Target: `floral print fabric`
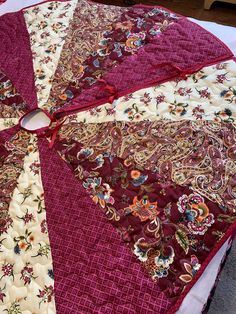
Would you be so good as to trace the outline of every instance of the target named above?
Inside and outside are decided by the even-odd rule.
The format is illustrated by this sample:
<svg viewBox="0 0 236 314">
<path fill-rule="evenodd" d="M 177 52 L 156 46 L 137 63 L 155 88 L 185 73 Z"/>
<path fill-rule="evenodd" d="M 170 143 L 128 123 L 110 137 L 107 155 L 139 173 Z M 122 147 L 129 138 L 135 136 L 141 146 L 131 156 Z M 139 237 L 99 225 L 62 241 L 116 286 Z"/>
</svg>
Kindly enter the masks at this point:
<svg viewBox="0 0 236 314">
<path fill-rule="evenodd" d="M 55 308 L 53 287 L 54 285 L 53 278 L 52 261 L 48 236 L 42 184 L 40 176 L 40 167 L 38 150 L 36 137 L 25 131 L 20 131 L 8 141 L 5 144 L 5 149 L 12 151 L 15 155 L 8 155 L 3 164 L 7 166 L 1 166 L 1 186 L 7 188 L 1 191 L 1 219 L 0 242 L 1 246 L 0 255 L 1 259 L 0 268 L 0 312 L 15 313 L 55 313 Z M 18 157 L 15 152 L 22 152 Z"/>
<path fill-rule="evenodd" d="M 46 103 L 50 92 L 53 76 L 58 62 L 68 29 L 69 24 L 72 17 L 77 0 L 66 2 L 57 1 L 53 2 L 48 2 L 42 5 L 30 8 L 24 10 L 24 15 L 30 37 L 33 60 L 33 63 L 35 75 L 35 82 L 37 93 L 39 107 L 44 106 Z"/>
<path fill-rule="evenodd" d="M 111 104 L 105 104 L 77 114 L 70 117 L 71 121 L 78 121 L 90 123 L 106 122 L 115 120 L 136 122 L 144 120 L 152 120 L 168 119 L 178 121 L 183 119 L 190 120 L 209 120 L 234 122 L 235 117 L 236 89 L 236 64 L 234 60 L 229 61 L 206 67 L 190 76 L 185 80 L 170 81 L 157 86 L 139 90 L 133 93 L 125 95 L 116 100 Z"/>
<path fill-rule="evenodd" d="M 18 123 L 19 118 L 29 109 L 28 106 L 17 91 L 12 81 L 2 72 L 0 72 L 0 130 L 3 130 Z"/>
<path fill-rule="evenodd" d="M 70 26 L 70 31 L 62 51 L 62 57 L 61 57 L 53 80 L 51 93 L 48 102 L 44 107 L 52 112 L 63 106 L 67 102 L 76 96 L 82 91 L 89 88 L 96 83 L 110 70 L 122 62 L 127 57 L 134 55 L 141 48 L 148 44 L 152 38 L 160 36 L 167 28 L 178 20 L 178 16 L 168 12 L 160 8 L 150 8 L 143 9 L 123 8 L 108 6 L 101 4 L 93 4 L 86 1 L 79 1 L 74 16 L 72 24 Z M 84 40 L 86 37 L 86 44 Z"/>
<path fill-rule="evenodd" d="M 64 160 L 68 162 L 77 177 L 84 182 L 83 185 L 94 202 L 99 205 L 112 223 L 116 226 L 124 241 L 128 243 L 135 254 L 151 276 L 165 292 L 170 297 L 179 295 L 183 290 L 185 285 L 190 282 L 217 242 L 227 235 L 227 231 L 236 219 L 236 204 L 232 192 L 235 188 L 236 169 L 234 165 L 234 156 L 231 152 L 234 146 L 235 138 L 235 131 L 232 124 L 206 121 L 196 122 L 185 121 L 175 122 L 149 122 L 145 121 L 137 123 L 114 122 L 98 124 L 70 123 L 62 125 L 55 147 Z M 230 190 L 227 188 L 230 181 Z"/>
<path fill-rule="evenodd" d="M 60 96 L 61 101 L 70 98 L 70 92 L 65 92 L 68 85 L 73 82 L 74 83 L 83 76 L 85 67 L 84 63 L 94 52 L 94 48 L 101 49 L 101 45 L 104 40 L 104 35 L 106 31 L 110 31 L 115 20 L 120 18 L 121 14 L 126 12 L 128 8 L 113 7 L 109 5 L 109 11 L 107 6 L 98 4 L 96 6 L 86 1 L 80 0 L 77 5 L 74 12 L 73 19 L 70 24 L 70 28 L 69 28 L 57 68 L 52 82 L 52 86 L 48 103 L 43 106 L 48 109 L 55 106 L 58 101 L 58 96 Z M 86 19 L 82 17 L 86 15 Z"/>
</svg>

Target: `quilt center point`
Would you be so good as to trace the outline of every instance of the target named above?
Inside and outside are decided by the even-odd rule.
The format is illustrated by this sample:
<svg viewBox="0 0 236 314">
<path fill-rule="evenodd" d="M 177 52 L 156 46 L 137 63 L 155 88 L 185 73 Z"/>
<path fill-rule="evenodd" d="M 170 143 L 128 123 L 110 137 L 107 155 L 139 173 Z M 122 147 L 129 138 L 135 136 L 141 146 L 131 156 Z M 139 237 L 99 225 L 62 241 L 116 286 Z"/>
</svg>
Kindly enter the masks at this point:
<svg viewBox="0 0 236 314">
<path fill-rule="evenodd" d="M 51 122 L 52 121 L 50 116 L 43 110 L 39 108 L 35 109 L 34 109 L 29 112 L 26 113 L 20 120 L 20 126 L 24 129 L 31 132 L 35 132 L 43 128 L 46 128 L 50 126 Z"/>
</svg>

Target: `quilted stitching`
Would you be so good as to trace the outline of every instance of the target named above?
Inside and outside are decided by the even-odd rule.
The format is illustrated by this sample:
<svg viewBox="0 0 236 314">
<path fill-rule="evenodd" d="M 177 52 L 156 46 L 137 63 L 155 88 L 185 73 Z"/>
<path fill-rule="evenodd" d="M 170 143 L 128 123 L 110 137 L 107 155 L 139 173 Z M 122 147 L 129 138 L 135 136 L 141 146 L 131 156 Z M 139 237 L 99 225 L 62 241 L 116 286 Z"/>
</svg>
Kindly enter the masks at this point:
<svg viewBox="0 0 236 314">
<path fill-rule="evenodd" d="M 57 313 L 62 314 L 76 313 L 87 314 L 107 314 L 118 313 L 122 314 L 159 313 L 165 313 L 170 303 L 159 289 L 144 273 L 136 259 L 132 257 L 132 252 L 123 244 L 112 226 L 108 224 L 100 209 L 90 199 L 81 185 L 76 179 L 66 164 L 55 154 L 48 149 L 47 141 L 40 139 L 39 144 L 42 173 L 42 179 L 44 187 L 48 226 L 54 264 L 56 301 L 57 307 Z"/>
</svg>

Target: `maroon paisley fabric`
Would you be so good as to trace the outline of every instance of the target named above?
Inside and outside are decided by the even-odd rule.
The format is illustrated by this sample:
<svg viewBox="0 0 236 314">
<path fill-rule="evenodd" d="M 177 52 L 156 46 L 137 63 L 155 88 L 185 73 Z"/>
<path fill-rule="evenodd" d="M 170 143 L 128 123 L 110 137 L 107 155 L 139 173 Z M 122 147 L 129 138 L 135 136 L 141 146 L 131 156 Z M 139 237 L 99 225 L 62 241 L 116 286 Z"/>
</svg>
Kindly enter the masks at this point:
<svg viewBox="0 0 236 314">
<path fill-rule="evenodd" d="M 0 72 L 0 118 L 17 118 L 21 116 L 29 110 L 29 106 L 25 103 L 21 96 L 17 91 L 11 80 L 2 72 Z"/>
</svg>

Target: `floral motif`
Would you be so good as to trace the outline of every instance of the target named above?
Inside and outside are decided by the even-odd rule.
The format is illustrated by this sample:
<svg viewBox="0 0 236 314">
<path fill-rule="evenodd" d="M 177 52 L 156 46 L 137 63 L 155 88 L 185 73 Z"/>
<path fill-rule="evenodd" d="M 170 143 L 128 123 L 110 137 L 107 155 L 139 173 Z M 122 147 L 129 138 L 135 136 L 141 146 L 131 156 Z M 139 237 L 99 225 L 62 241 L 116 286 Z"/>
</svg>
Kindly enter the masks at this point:
<svg viewBox="0 0 236 314">
<path fill-rule="evenodd" d="M 6 99 L 7 98 L 14 97 L 16 95 L 16 91 L 10 80 L 8 80 L 4 82 L 0 82 L 0 99 L 1 101 Z"/>
<path fill-rule="evenodd" d="M 209 213 L 209 209 L 207 205 L 206 205 L 203 197 L 196 193 L 195 194 L 185 195 L 181 196 L 177 204 L 179 211 L 184 214 L 184 218 L 188 223 L 188 227 L 191 231 L 193 234 L 197 234 L 204 235 L 209 227 L 214 223 L 214 215 L 211 213 Z"/>
<path fill-rule="evenodd" d="M 146 36 L 144 32 L 139 32 L 141 33 L 130 33 L 127 35 L 127 39 L 125 45 L 125 50 L 129 52 L 134 52 L 136 51 L 144 45 L 145 41 L 144 41 Z"/>
<path fill-rule="evenodd" d="M 168 271 L 170 268 L 171 264 L 173 264 L 175 255 L 173 247 L 170 246 L 163 250 L 163 249 L 159 250 L 155 250 L 151 248 L 142 248 L 142 246 L 147 246 L 143 238 L 140 238 L 134 245 L 134 253 L 147 269 L 154 280 L 160 279 L 168 276 Z"/>
<path fill-rule="evenodd" d="M 123 210 L 128 214 L 129 213 L 130 213 L 135 216 L 139 217 L 139 218 L 142 222 L 148 220 L 153 220 L 159 213 L 159 211 L 157 209 L 157 202 L 152 202 L 152 203 L 149 201 L 147 196 L 145 196 L 140 200 L 139 201 L 137 196 L 135 196 L 133 200 L 133 204 Z"/>
<path fill-rule="evenodd" d="M 6 297 L 6 293 L 5 295 L 4 290 L 6 289 L 6 285 L 2 288 L 0 288 L 0 301 L 3 302 L 4 301 L 4 297 Z"/>
<path fill-rule="evenodd" d="M 50 246 L 48 244 L 44 244 L 38 243 L 39 244 L 39 248 L 36 255 L 32 256 L 33 257 L 44 256 L 48 258 L 50 254 Z"/>
<path fill-rule="evenodd" d="M 0 235 L 4 233 L 7 233 L 8 227 L 9 229 L 12 225 L 13 221 L 9 214 L 6 210 L 0 210 Z"/>
<path fill-rule="evenodd" d="M 46 286 L 46 284 L 43 290 L 40 290 L 39 288 L 39 294 L 37 296 L 42 300 L 39 302 L 39 306 L 40 306 L 42 302 L 47 303 L 51 302 L 52 300 L 53 295 L 54 297 L 54 293 L 53 286 Z"/>
<path fill-rule="evenodd" d="M 40 225 L 41 229 L 41 232 L 47 234 L 48 232 L 46 219 L 45 219 L 43 220 L 42 221 Z"/>
<path fill-rule="evenodd" d="M 195 255 L 191 255 L 191 259 L 190 263 L 188 262 L 183 262 L 183 266 L 187 273 L 180 276 L 179 277 L 183 282 L 188 283 L 192 280 L 198 270 L 200 269 L 201 265 L 201 263 L 200 265 L 198 259 Z"/>
<path fill-rule="evenodd" d="M 18 217 L 18 218 L 23 220 L 24 222 L 24 224 L 26 224 L 35 220 L 34 216 L 33 214 L 28 212 L 28 210 L 27 208 L 26 214 L 23 216 L 22 217 Z"/>
<path fill-rule="evenodd" d="M 146 104 L 144 105 L 148 105 L 149 104 L 151 100 L 150 93 L 145 92 L 143 96 L 140 98 L 140 102 Z"/>
<path fill-rule="evenodd" d="M 13 301 L 15 302 L 11 303 L 10 308 L 5 310 L 7 314 L 22 314 L 22 312 L 20 308 L 20 305 L 18 301 Z"/>
<path fill-rule="evenodd" d="M 8 78 L 5 74 L 0 71 L 0 100 L 1 104 L 0 111 L 0 118 L 17 118 L 24 114 L 24 113 L 27 109 L 27 105 L 26 104 L 16 90 L 15 86 L 13 84 Z"/>
<path fill-rule="evenodd" d="M 42 5 L 26 9 L 23 11 L 27 27 L 29 32 L 32 52 L 33 52 L 33 63 L 35 75 L 35 80 L 38 100 L 39 106 L 43 106 L 47 101 L 52 83 L 52 78 L 56 68 L 65 39 L 65 35 L 67 34 L 69 22 L 72 16 L 76 2 L 77 1 L 72 1 L 71 3 L 59 2 L 55 4 L 49 2 Z"/>
<path fill-rule="evenodd" d="M 221 73 L 223 74 L 218 74 L 216 78 L 216 82 L 219 83 L 225 83 L 223 82 L 228 81 L 227 76 L 226 78 L 227 73 Z"/>
<path fill-rule="evenodd" d="M 146 175 L 142 175 L 140 171 L 136 170 L 132 170 L 131 173 L 131 177 L 133 180 L 131 181 L 134 186 L 139 186 L 143 184 L 148 178 L 148 176 Z"/>
<path fill-rule="evenodd" d="M 151 35 L 155 35 L 155 36 L 166 30 L 167 27 L 173 24 L 173 22 L 169 22 L 168 20 L 164 20 L 164 21 L 159 23 L 155 23 L 153 27 L 149 30 L 149 32 Z"/>
<path fill-rule="evenodd" d="M 201 105 L 197 105 L 194 109 L 193 107 L 192 114 L 196 119 L 196 120 L 200 119 L 200 121 L 203 117 L 205 113 L 205 111 L 202 107 Z"/>
<path fill-rule="evenodd" d="M 24 282 L 24 285 L 26 285 L 30 284 L 32 279 L 36 279 L 35 275 L 34 277 L 33 267 L 28 263 L 27 262 L 25 267 L 24 265 L 24 267 L 21 271 L 21 276 L 20 280 L 21 278 Z"/>
<path fill-rule="evenodd" d="M 206 88 L 204 89 L 198 90 L 196 89 L 200 96 L 200 98 L 205 98 L 210 99 L 211 95 L 211 94 L 208 90 L 208 88 Z"/>
<path fill-rule="evenodd" d="M 88 189 L 90 193 L 92 193 L 93 196 L 92 199 L 96 204 L 98 203 L 104 208 L 107 203 L 110 204 L 114 204 L 114 199 L 111 195 L 111 194 L 113 191 L 107 183 L 102 183 L 102 179 L 100 178 L 88 178 L 87 177 L 86 182 L 83 183 L 84 188 Z"/>
<path fill-rule="evenodd" d="M 138 258 L 141 262 L 144 262 L 148 260 L 147 250 L 143 249 L 142 249 L 141 245 L 138 244 L 143 240 L 142 238 L 138 240 L 134 245 L 134 249 L 133 251 L 134 253 Z"/>
<path fill-rule="evenodd" d="M 223 97 L 228 103 L 232 103 L 236 104 L 236 89 L 232 88 L 234 87 L 229 87 L 229 89 L 225 90 L 224 89 L 221 93 L 221 97 Z"/>
<path fill-rule="evenodd" d="M 79 121 L 92 123 L 114 121 L 112 120 L 123 121 L 132 121 L 169 119 L 177 121 L 182 119 L 195 120 L 201 120 L 205 119 L 213 121 L 235 122 L 236 111 L 234 105 L 233 90 L 232 86 L 236 85 L 236 63 L 233 61 L 229 61 L 223 64 L 227 71 L 227 79 L 222 83 L 217 83 L 217 77 L 221 75 L 222 71 L 220 68 L 221 63 L 216 66 L 205 67 L 201 72 L 201 78 L 194 82 L 197 74 L 189 76 L 187 80 L 181 80 L 178 82 L 172 81 L 148 88 L 143 89 L 121 97 L 111 104 L 107 104 L 79 113 L 74 117 L 74 121 Z M 209 86 L 206 92 L 211 94 L 211 98 L 205 98 L 201 97 L 201 90 L 204 95 L 205 86 Z M 113 113 L 110 115 L 106 114 L 109 112 Z M 217 92 L 215 87 L 217 84 Z"/>
<path fill-rule="evenodd" d="M 14 240 L 15 244 L 14 251 L 16 254 L 20 254 L 22 250 L 25 251 L 27 251 L 31 249 L 32 247 L 32 242 L 34 241 L 34 237 L 32 233 L 27 228 L 25 231 L 25 234 L 17 237 L 14 237 Z"/>
<path fill-rule="evenodd" d="M 2 269 L 1 269 L 3 273 L 2 277 L 1 276 L 1 280 L 3 277 L 12 277 L 14 281 L 14 272 L 13 268 L 14 264 L 9 263 L 5 263 L 2 267 Z"/>
<path fill-rule="evenodd" d="M 127 114 L 129 120 L 132 121 L 137 121 L 141 120 L 141 118 L 145 111 L 143 111 L 139 110 L 139 107 L 134 103 L 133 102 L 132 106 L 125 109 L 124 113 Z"/>
<path fill-rule="evenodd" d="M 175 99 L 174 103 L 170 104 L 169 109 L 170 113 L 174 115 L 178 114 L 178 115 L 182 116 L 186 114 L 187 110 L 186 109 L 188 106 L 188 104 L 181 103 L 177 103 Z"/>
<path fill-rule="evenodd" d="M 38 175 L 39 174 L 39 170 L 40 166 L 39 162 L 33 162 L 30 166 L 30 170 L 35 174 L 33 175 Z"/>
<path fill-rule="evenodd" d="M 156 276 L 158 278 L 167 277 L 168 273 L 168 269 L 169 269 L 171 264 L 173 263 L 175 254 L 174 255 L 174 251 L 172 247 L 169 247 L 170 251 L 170 254 L 168 255 L 163 255 L 163 253 L 159 252 L 155 258 L 155 263 L 156 267 L 154 271 L 154 275 L 153 277 L 155 280 Z"/>
<path fill-rule="evenodd" d="M 233 123 L 234 121 L 233 117 L 232 116 L 232 111 L 230 109 L 226 108 L 222 111 L 215 112 L 215 121 L 222 121 L 222 122 L 224 121 Z"/>
</svg>

